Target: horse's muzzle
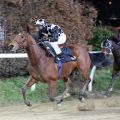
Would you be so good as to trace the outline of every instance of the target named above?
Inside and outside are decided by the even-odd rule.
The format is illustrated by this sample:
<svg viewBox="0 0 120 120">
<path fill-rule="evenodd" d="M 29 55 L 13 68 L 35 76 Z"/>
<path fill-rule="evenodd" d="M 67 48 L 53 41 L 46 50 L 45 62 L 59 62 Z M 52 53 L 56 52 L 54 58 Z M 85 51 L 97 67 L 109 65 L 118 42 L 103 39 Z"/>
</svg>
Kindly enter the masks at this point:
<svg viewBox="0 0 120 120">
<path fill-rule="evenodd" d="M 9 47 L 9 49 L 10 51 L 15 53 L 17 51 L 18 47 L 18 45 L 14 45 L 10 44 Z"/>
<path fill-rule="evenodd" d="M 10 50 L 12 50 L 14 46 L 13 45 L 9 45 L 8 48 Z"/>
</svg>

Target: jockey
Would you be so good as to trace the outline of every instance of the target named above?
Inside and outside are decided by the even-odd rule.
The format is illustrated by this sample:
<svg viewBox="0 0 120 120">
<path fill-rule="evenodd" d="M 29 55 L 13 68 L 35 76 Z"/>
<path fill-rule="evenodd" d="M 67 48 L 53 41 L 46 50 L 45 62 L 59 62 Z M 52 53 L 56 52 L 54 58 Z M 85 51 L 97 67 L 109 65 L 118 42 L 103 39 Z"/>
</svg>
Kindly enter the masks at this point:
<svg viewBox="0 0 120 120">
<path fill-rule="evenodd" d="M 66 42 L 66 36 L 63 31 L 58 25 L 53 24 L 49 24 L 45 21 L 47 20 L 42 19 L 38 19 L 36 22 L 36 24 L 35 24 L 37 29 L 37 33 L 35 37 L 35 40 L 38 41 L 40 41 L 38 40 L 44 37 L 47 37 L 47 40 L 50 45 L 51 45 L 55 52 L 56 53 L 53 53 L 55 57 L 56 60 L 59 60 L 60 56 L 61 58 L 62 52 L 58 45 L 63 44 Z"/>
<path fill-rule="evenodd" d="M 120 29 L 118 29 L 118 35 L 117 36 L 119 46 L 120 44 Z"/>
</svg>

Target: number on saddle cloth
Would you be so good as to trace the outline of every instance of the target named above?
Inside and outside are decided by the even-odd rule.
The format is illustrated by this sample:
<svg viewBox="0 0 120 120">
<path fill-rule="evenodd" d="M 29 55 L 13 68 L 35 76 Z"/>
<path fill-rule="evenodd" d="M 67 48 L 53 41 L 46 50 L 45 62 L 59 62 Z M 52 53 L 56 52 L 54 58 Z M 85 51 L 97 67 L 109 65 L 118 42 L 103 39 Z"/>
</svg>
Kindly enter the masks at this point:
<svg viewBox="0 0 120 120">
<path fill-rule="evenodd" d="M 72 50 L 69 48 L 65 46 L 61 49 L 61 50 L 63 54 L 62 53 L 62 58 L 64 59 L 61 59 L 62 63 L 70 62 L 71 61 L 75 61 L 76 59 L 76 58 L 73 54 Z"/>
</svg>

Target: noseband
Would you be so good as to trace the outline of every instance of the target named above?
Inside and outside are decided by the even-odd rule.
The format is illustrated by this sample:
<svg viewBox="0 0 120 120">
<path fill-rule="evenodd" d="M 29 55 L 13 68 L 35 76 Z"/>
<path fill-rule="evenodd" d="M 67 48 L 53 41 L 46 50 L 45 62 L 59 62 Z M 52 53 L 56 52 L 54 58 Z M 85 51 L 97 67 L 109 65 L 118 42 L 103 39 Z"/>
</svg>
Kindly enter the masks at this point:
<svg viewBox="0 0 120 120">
<path fill-rule="evenodd" d="M 19 42 L 18 40 L 15 40 L 20 47 L 24 47 L 21 45 L 26 41 L 28 40 L 28 35 L 25 36 L 24 34 L 25 38 L 23 40 Z M 18 35 L 21 36 L 21 33 Z M 22 37 L 21 38 L 22 40 Z"/>
</svg>

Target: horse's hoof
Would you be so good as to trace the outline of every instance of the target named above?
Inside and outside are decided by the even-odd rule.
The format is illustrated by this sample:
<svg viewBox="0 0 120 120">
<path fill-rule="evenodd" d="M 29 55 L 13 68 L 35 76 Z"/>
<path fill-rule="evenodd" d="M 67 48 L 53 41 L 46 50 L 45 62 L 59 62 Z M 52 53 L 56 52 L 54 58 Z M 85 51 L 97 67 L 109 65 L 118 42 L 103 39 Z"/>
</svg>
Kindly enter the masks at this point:
<svg viewBox="0 0 120 120">
<path fill-rule="evenodd" d="M 57 104 L 61 104 L 62 103 L 64 99 L 62 95 L 55 97 L 55 102 L 56 100 Z"/>
<path fill-rule="evenodd" d="M 49 99 L 52 103 L 53 102 L 55 101 L 54 97 L 49 97 Z"/>
<path fill-rule="evenodd" d="M 85 98 L 80 96 L 79 98 L 80 102 L 84 102 L 85 100 Z"/>
<path fill-rule="evenodd" d="M 84 102 L 85 98 L 84 100 L 85 93 L 84 95 L 82 91 L 80 91 L 79 98 L 80 101 L 83 102 Z"/>
<path fill-rule="evenodd" d="M 111 93 L 108 93 L 104 96 L 109 97 L 113 96 L 112 95 Z"/>
<path fill-rule="evenodd" d="M 60 102 L 59 104 L 56 105 L 60 108 L 62 105 Z"/>
<path fill-rule="evenodd" d="M 70 93 L 65 93 L 63 96 L 64 99 L 68 97 L 70 97 Z"/>
<path fill-rule="evenodd" d="M 113 94 L 111 93 L 113 92 L 107 91 L 101 95 L 105 96 L 103 97 L 109 97 Z"/>
<path fill-rule="evenodd" d="M 31 101 L 25 101 L 24 103 L 28 106 L 29 106 L 29 107 L 33 105 L 29 102 Z"/>
<path fill-rule="evenodd" d="M 57 103 L 57 104 L 61 104 L 63 101 L 63 99 L 60 99 Z"/>
</svg>

